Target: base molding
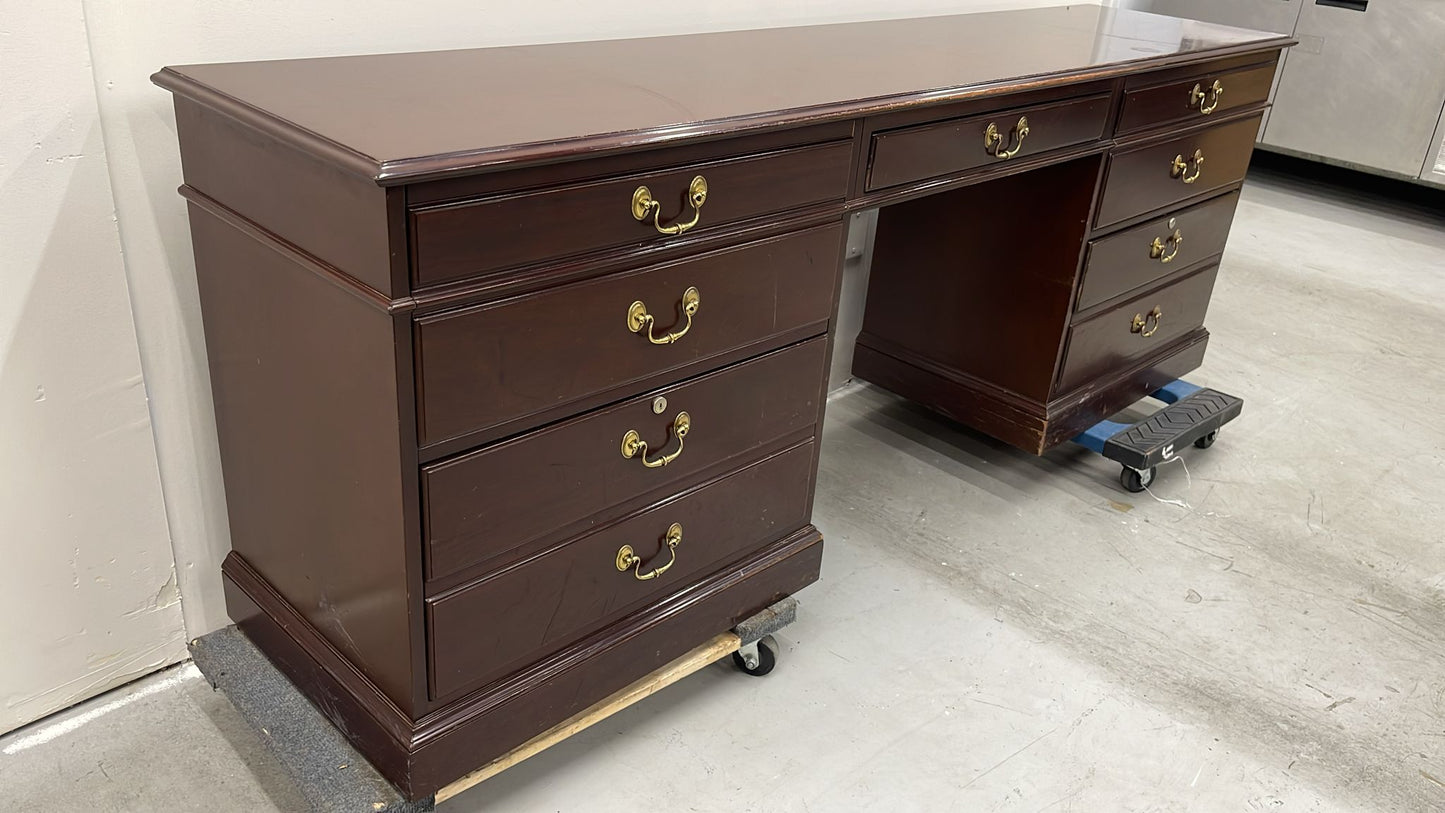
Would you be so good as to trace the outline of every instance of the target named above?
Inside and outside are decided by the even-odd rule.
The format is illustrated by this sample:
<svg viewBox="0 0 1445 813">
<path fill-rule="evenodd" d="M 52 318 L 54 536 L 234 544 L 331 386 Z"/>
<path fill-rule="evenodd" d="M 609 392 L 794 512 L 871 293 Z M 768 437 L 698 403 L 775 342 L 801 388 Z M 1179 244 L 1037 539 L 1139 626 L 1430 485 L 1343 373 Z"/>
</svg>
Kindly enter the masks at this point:
<svg viewBox="0 0 1445 813">
<path fill-rule="evenodd" d="M 1045 450 L 1073 438 L 1088 428 L 1196 369 L 1201 365 L 1208 345 L 1209 333 L 1201 328 L 1160 355 L 1148 357 L 1119 371 L 1115 376 L 1085 385 L 1050 401 L 1046 408 L 1048 424 L 1044 439 Z"/>
<path fill-rule="evenodd" d="M 1201 328 L 1161 352 L 1138 359 L 1106 379 L 1094 381 L 1046 402 L 1026 399 L 955 370 L 947 369 L 882 342 L 870 342 L 866 336 L 859 337 L 853 363 L 853 375 L 931 408 L 955 420 L 1032 454 L 1040 454 L 1144 397 L 1170 381 L 1181 377 L 1201 365 L 1210 334 Z"/>
<path fill-rule="evenodd" d="M 295 611 L 244 559 L 232 551 L 222 568 L 228 611 L 239 627 L 383 775 L 411 799 L 427 796 L 658 668 L 819 578 L 823 537 L 810 524 L 762 550 L 649 608 L 578 642 L 548 660 L 462 698 L 416 720 L 410 720 Z"/>
</svg>

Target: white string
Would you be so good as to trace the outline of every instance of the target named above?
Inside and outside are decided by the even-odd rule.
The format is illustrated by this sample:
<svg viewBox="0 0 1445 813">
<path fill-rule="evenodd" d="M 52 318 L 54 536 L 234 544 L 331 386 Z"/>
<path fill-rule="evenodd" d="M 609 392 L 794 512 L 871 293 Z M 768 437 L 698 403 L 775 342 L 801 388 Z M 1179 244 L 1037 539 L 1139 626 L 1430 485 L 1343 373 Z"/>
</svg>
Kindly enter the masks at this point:
<svg viewBox="0 0 1445 813">
<path fill-rule="evenodd" d="M 1183 500 L 1175 499 L 1165 499 L 1158 496 L 1146 485 L 1144 489 L 1150 496 L 1160 503 L 1178 506 L 1187 510 L 1193 510 L 1193 506 Z M 1177 455 L 1167 459 L 1162 463 L 1178 462 L 1184 469 L 1186 475 L 1187 485 L 1186 491 L 1192 491 L 1192 478 L 1182 456 Z"/>
</svg>

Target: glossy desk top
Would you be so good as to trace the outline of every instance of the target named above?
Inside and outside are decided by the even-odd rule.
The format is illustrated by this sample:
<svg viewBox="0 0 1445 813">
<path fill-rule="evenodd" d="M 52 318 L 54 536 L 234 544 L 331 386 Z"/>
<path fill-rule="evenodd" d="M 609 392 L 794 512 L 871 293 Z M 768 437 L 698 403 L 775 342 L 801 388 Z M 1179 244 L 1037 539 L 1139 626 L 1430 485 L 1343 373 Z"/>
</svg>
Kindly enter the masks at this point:
<svg viewBox="0 0 1445 813">
<path fill-rule="evenodd" d="M 1137 71 L 1141 62 L 1161 66 L 1209 56 L 1277 48 L 1290 42 L 1285 36 L 1090 4 L 950 16 L 563 44 L 170 67 L 152 77 L 160 86 L 223 110 L 289 142 L 386 184 L 451 175 L 503 164 L 542 161 L 594 151 L 626 149 L 770 126 L 794 125 Z"/>
</svg>

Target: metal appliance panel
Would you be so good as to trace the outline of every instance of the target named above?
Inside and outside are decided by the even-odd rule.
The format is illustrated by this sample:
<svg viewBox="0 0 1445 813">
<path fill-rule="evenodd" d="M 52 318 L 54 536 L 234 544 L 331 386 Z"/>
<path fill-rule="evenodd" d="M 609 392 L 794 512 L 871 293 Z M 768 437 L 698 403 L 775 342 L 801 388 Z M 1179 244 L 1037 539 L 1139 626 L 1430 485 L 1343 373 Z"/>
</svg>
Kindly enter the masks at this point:
<svg viewBox="0 0 1445 813">
<path fill-rule="evenodd" d="M 1421 180 L 1430 183 L 1445 186 L 1445 111 L 1442 111 L 1438 127 L 1434 135 L 1431 148 L 1426 157 L 1420 176 Z"/>
<path fill-rule="evenodd" d="M 1132 9 L 1226 25 L 1287 34 L 1293 33 L 1304 0 L 1211 0 L 1204 2 L 1197 0 L 1116 0 L 1111 5 L 1121 8 Z"/>
<path fill-rule="evenodd" d="M 1420 176 L 1423 155 L 1437 153 L 1432 140 L 1445 99 L 1445 49 L 1439 45 L 1445 28 L 1445 3 L 1438 0 L 1370 0 L 1363 11 L 1306 1 L 1294 33 L 1301 43 L 1290 51 L 1276 92 L 1274 110 L 1263 136 L 1264 145 L 1355 166 L 1372 168 L 1414 179 Z"/>
</svg>

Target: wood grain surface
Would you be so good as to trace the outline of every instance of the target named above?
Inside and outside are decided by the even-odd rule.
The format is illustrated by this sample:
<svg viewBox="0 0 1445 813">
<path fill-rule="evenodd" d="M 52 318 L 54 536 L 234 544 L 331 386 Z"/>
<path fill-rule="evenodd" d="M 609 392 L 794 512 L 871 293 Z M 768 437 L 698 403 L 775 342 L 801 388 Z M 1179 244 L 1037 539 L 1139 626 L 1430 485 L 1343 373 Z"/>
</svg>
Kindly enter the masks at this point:
<svg viewBox="0 0 1445 813">
<path fill-rule="evenodd" d="M 1290 43 L 1288 37 L 1131 11 L 1080 4 L 1028 10 L 565 44 L 170 67 L 152 77 L 163 87 L 213 106 L 228 108 L 258 128 L 386 184 L 474 171 L 506 163 L 542 161 L 606 149 L 632 149 L 754 128 L 800 124 L 1094 78 Z M 435 101 L 485 99 L 485 105 Z"/>
</svg>

